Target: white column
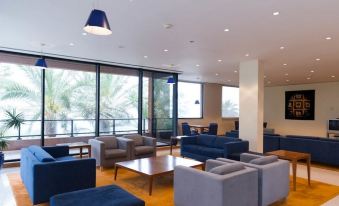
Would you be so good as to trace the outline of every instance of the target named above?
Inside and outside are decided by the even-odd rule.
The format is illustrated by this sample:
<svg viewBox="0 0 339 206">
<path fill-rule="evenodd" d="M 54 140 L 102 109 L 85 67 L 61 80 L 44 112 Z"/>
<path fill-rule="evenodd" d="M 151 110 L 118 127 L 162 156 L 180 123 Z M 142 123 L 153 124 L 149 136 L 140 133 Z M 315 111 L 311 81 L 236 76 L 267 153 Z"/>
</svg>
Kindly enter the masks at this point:
<svg viewBox="0 0 339 206">
<path fill-rule="evenodd" d="M 263 152 L 263 123 L 264 101 L 264 78 L 263 69 L 258 59 L 240 63 L 239 82 L 239 88 L 240 92 L 239 97 L 239 107 L 240 111 L 239 116 L 239 138 L 249 141 L 250 151 Z"/>
</svg>

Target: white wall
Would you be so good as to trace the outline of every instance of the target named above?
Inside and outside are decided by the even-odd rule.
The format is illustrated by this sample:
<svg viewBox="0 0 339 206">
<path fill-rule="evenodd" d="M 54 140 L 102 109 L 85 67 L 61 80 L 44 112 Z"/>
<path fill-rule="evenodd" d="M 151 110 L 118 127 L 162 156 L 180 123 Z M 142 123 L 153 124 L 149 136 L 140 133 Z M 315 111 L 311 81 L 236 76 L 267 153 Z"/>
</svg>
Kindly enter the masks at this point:
<svg viewBox="0 0 339 206">
<path fill-rule="evenodd" d="M 339 82 L 335 82 L 331 83 L 308 84 L 304 85 L 295 85 L 275 87 L 265 87 L 264 108 L 264 119 L 268 124 L 268 128 L 274 128 L 276 133 L 284 135 L 292 134 L 299 135 L 326 136 L 327 126 L 327 119 L 339 118 Z M 315 120 L 285 120 L 285 91 L 293 91 L 295 90 L 315 90 Z"/>
</svg>

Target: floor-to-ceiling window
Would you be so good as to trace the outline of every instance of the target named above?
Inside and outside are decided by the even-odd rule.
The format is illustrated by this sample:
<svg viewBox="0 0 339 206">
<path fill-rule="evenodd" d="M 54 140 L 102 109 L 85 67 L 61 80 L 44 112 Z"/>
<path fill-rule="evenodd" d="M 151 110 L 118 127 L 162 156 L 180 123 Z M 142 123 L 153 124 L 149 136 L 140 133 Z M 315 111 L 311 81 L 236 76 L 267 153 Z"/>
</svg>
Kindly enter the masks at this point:
<svg viewBox="0 0 339 206">
<path fill-rule="evenodd" d="M 222 117 L 225 118 L 235 118 L 239 117 L 239 88 L 236 87 L 224 86 L 222 88 Z"/>
<path fill-rule="evenodd" d="M 202 108 L 203 104 L 202 99 L 202 84 L 200 83 L 183 82 L 179 82 L 178 85 L 178 118 L 202 118 Z"/>
<path fill-rule="evenodd" d="M 103 66 L 105 67 L 101 67 L 100 80 L 100 134 L 103 135 L 117 134 L 136 133 L 138 132 L 138 89 L 139 79 L 137 70 L 129 70 L 112 67 Z"/>
</svg>

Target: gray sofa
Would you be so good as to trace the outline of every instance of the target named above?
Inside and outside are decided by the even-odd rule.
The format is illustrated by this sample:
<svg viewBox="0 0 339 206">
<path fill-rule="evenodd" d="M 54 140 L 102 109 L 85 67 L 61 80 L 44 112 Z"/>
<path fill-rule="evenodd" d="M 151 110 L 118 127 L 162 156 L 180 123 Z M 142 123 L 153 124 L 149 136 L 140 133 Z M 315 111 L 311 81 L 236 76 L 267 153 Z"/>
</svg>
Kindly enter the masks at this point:
<svg viewBox="0 0 339 206">
<path fill-rule="evenodd" d="M 275 202 L 287 197 L 289 192 L 289 162 L 285 160 L 281 160 L 276 157 L 272 158 L 252 154 L 244 153 L 240 155 L 240 162 L 245 166 L 257 169 L 259 173 L 258 174 L 258 186 L 259 196 L 258 203 L 260 206 L 264 206 L 269 205 Z M 238 162 L 233 160 L 222 158 L 218 158 L 217 160 L 229 163 Z M 253 160 L 256 160 L 256 162 L 249 163 Z M 264 160 L 264 161 L 258 162 L 259 159 Z M 265 160 L 263 159 L 270 160 L 265 162 Z"/>
<path fill-rule="evenodd" d="M 143 136 L 142 136 L 138 134 L 133 134 L 129 135 L 126 135 L 122 137 L 126 139 L 132 140 L 132 149 L 130 155 L 130 159 L 138 159 L 143 158 L 152 157 L 156 156 L 156 139 L 151 137 Z"/>
<path fill-rule="evenodd" d="M 240 165 L 244 168 L 236 171 L 228 171 L 228 174 L 217 174 L 207 171 L 210 171 L 226 164 L 232 164 L 214 160 L 207 160 L 206 163 L 205 171 L 183 166 L 177 166 L 174 171 L 174 200 L 176 206 L 251 206 L 256 206 L 258 202 L 258 171 L 259 170 Z"/>
<path fill-rule="evenodd" d="M 100 137 L 96 137 L 95 139 L 90 139 L 89 142 L 92 148 L 91 153 L 92 157 L 96 159 L 96 165 L 101 167 L 101 169 L 104 167 L 114 167 L 114 166 L 116 162 L 130 160 L 131 158 L 132 149 L 133 145 L 133 141 L 123 138 L 121 138 L 113 136 L 104 136 Z"/>
</svg>

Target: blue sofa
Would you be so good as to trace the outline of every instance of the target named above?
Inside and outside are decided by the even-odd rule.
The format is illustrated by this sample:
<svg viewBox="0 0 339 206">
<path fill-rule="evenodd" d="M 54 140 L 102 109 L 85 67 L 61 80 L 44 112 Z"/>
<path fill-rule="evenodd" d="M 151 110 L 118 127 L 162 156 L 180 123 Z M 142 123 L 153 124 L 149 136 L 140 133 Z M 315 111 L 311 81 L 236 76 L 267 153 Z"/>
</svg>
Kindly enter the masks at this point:
<svg viewBox="0 0 339 206">
<path fill-rule="evenodd" d="M 249 141 L 243 141 L 237 138 L 221 137 L 213 135 L 197 135 L 199 136 L 183 137 L 181 140 L 181 156 L 191 158 L 199 161 L 204 162 L 208 159 L 215 159 L 221 157 L 237 160 L 240 158 L 240 153 L 248 152 L 249 148 Z"/>
<path fill-rule="evenodd" d="M 31 200 L 34 205 L 46 202 L 54 195 L 72 191 L 95 187 L 96 181 L 96 164 L 95 159 L 77 159 L 69 155 L 69 150 L 68 146 L 45 147 L 33 146 L 21 149 L 20 173 L 22 180 L 27 190 Z"/>
<path fill-rule="evenodd" d="M 310 153 L 311 155 L 311 160 L 315 162 L 326 164 L 330 165 L 339 166 L 339 140 L 323 138 L 322 137 L 302 136 L 293 135 L 281 136 L 276 136 L 264 135 L 264 152 L 275 150 L 286 150 L 299 152 Z"/>
</svg>

